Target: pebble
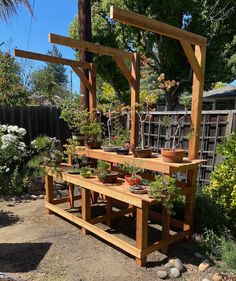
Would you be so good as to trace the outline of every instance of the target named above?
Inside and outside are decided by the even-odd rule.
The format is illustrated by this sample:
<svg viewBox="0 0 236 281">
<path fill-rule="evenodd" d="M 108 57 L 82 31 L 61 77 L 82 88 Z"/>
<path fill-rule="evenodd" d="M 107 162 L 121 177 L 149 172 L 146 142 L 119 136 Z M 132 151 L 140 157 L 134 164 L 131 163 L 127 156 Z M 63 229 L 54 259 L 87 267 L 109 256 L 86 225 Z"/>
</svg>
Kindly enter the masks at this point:
<svg viewBox="0 0 236 281">
<path fill-rule="evenodd" d="M 203 263 L 200 263 L 198 268 L 200 272 L 202 272 L 206 271 L 206 269 L 210 266 L 209 263 L 205 262 L 201 262 Z"/>
<path fill-rule="evenodd" d="M 218 273 L 215 273 L 212 278 L 213 280 L 214 281 L 219 281 L 223 280 L 223 278 L 222 274 Z"/>
<path fill-rule="evenodd" d="M 174 267 L 170 269 L 170 277 L 175 278 L 176 278 L 180 277 L 181 273 L 180 272 L 177 268 Z"/>
<path fill-rule="evenodd" d="M 174 267 L 175 259 L 169 259 L 168 263 L 172 264 Z"/>
<path fill-rule="evenodd" d="M 37 200 L 37 195 L 32 195 L 30 196 L 32 200 Z"/>
<path fill-rule="evenodd" d="M 184 268 L 184 266 L 181 260 L 177 258 L 176 260 L 175 258 L 174 267 L 180 271 L 181 272 L 183 272 Z"/>
<path fill-rule="evenodd" d="M 205 278 L 201 281 L 211 281 L 209 279 Z"/>
<path fill-rule="evenodd" d="M 163 279 L 164 279 L 168 276 L 168 272 L 164 270 L 160 270 L 156 272 L 158 278 Z"/>
<path fill-rule="evenodd" d="M 169 268 L 173 267 L 173 264 L 170 264 L 169 262 L 164 264 L 164 268 Z"/>
<path fill-rule="evenodd" d="M 37 198 L 40 199 L 44 199 L 46 197 L 42 194 L 40 195 L 38 195 Z"/>
</svg>

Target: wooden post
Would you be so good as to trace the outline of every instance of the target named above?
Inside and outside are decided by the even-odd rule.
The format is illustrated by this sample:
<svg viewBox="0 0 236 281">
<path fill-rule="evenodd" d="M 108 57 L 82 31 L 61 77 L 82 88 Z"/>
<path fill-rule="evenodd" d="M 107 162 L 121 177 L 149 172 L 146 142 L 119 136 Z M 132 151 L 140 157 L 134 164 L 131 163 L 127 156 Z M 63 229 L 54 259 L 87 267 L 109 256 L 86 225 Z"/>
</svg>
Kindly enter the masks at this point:
<svg viewBox="0 0 236 281">
<path fill-rule="evenodd" d="M 189 144 L 188 156 L 190 160 L 196 159 L 198 158 L 199 140 L 200 136 L 201 120 L 202 100 L 204 84 L 205 61 L 206 55 L 206 46 L 205 44 L 201 46 L 196 45 L 195 48 L 195 55 L 198 62 L 200 66 L 202 74 L 202 76 L 198 78 L 198 76 L 194 73 L 193 79 L 192 100 L 191 119 L 192 117 L 192 135 Z"/>
<path fill-rule="evenodd" d="M 46 202 L 53 204 L 54 199 L 53 188 L 53 177 L 48 175 L 45 175 L 45 186 L 46 198 Z M 53 212 L 51 210 L 47 209 L 48 213 L 48 214 L 52 214 Z"/>
<path fill-rule="evenodd" d="M 96 117 L 96 113 L 95 111 L 97 106 L 96 103 L 96 69 L 95 65 L 91 63 L 90 65 L 91 67 L 89 73 L 89 82 L 91 86 L 91 88 L 89 92 L 89 109 L 90 113 L 94 114 Z"/>
<path fill-rule="evenodd" d="M 147 247 L 148 233 L 148 205 L 143 202 L 143 207 L 141 208 L 137 208 L 136 225 L 136 247 L 141 250 L 145 249 Z M 136 264 L 139 266 L 143 266 L 147 263 L 146 262 L 147 257 L 144 257 L 140 259 L 138 258 L 136 258 Z"/>
<path fill-rule="evenodd" d="M 107 213 L 106 211 L 107 215 L 111 215 L 112 213 L 112 198 L 108 196 L 106 196 L 107 204 Z M 109 219 L 107 220 L 107 224 L 110 228 L 112 223 L 111 219 Z"/>
<path fill-rule="evenodd" d="M 164 240 L 168 239 L 169 235 L 170 225 L 170 215 L 166 208 L 167 207 L 162 206 L 162 240 Z M 168 246 L 166 246 L 161 249 L 164 254 L 166 254 L 168 249 Z"/>
<path fill-rule="evenodd" d="M 91 213 L 90 196 L 90 190 L 81 187 L 82 206 L 82 219 L 85 221 L 89 221 L 87 220 L 91 219 Z M 82 228 L 82 232 L 84 235 L 88 234 L 88 230 L 87 230 L 84 228 Z"/>
<path fill-rule="evenodd" d="M 70 208 L 74 208 L 74 185 L 75 184 L 69 183 L 68 188 L 69 198 Z"/>
<path fill-rule="evenodd" d="M 139 126 L 138 117 L 136 111 L 136 105 L 139 101 L 140 80 L 140 55 L 137 53 L 135 53 L 132 62 L 132 68 L 131 73 L 133 78 L 131 88 L 131 121 L 130 140 L 130 144 L 135 147 L 138 145 L 138 140 Z"/>
</svg>

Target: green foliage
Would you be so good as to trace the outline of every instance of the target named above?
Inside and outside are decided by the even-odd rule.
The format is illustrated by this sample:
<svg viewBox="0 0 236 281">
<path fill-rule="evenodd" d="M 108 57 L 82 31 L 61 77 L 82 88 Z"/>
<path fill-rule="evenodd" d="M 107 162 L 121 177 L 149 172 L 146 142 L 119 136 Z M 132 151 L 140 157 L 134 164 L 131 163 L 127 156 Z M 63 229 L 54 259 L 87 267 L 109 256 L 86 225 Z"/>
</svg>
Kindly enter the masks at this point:
<svg viewBox="0 0 236 281">
<path fill-rule="evenodd" d="M 76 151 L 76 149 L 77 141 L 69 138 L 70 139 L 67 139 L 68 144 L 66 144 L 66 149 L 64 150 L 64 154 L 70 157 L 73 157 L 75 155 Z"/>
<path fill-rule="evenodd" d="M 150 185 L 148 194 L 155 199 L 157 204 L 162 204 L 167 209 L 170 214 L 174 214 L 173 207 L 174 209 L 174 203 L 180 196 L 180 189 L 176 186 L 175 181 L 172 177 L 160 175 L 156 175 L 155 177 L 155 181 L 151 182 Z"/>
<path fill-rule="evenodd" d="M 46 171 L 44 166 L 49 166 L 52 171 L 56 171 L 56 169 L 62 160 L 63 158 L 63 153 L 61 148 L 60 141 L 55 138 L 51 138 L 47 136 L 40 136 L 31 142 L 32 156 L 30 160 L 28 161 L 27 165 L 33 175 L 37 177 L 41 177 L 45 175 Z"/>
<path fill-rule="evenodd" d="M 94 116 L 91 116 L 87 111 L 87 118 L 81 119 L 80 122 L 80 133 L 90 139 L 93 140 L 97 139 L 101 137 L 102 129 L 101 131 L 101 126 L 100 124 Z"/>
<path fill-rule="evenodd" d="M 203 189 L 203 192 L 208 195 L 211 199 L 215 201 L 217 205 L 221 207 L 233 220 L 233 224 L 235 224 L 236 208 L 236 134 L 234 132 L 226 138 L 222 143 L 217 146 L 217 152 L 223 156 L 224 156 L 222 163 L 216 166 L 214 171 L 211 174 L 210 184 Z"/>
<path fill-rule="evenodd" d="M 6 0 L 0 0 L 0 19 L 7 21 L 10 16 L 16 14 L 18 9 L 19 5 L 23 5 L 27 8 L 31 15 L 33 15 L 33 12 L 29 1 L 27 0 L 10 0 L 4 1 Z"/>
<path fill-rule="evenodd" d="M 14 57 L 12 57 L 10 53 L 4 53 L 0 51 L 0 105 L 8 105 L 12 106 L 19 105 L 24 105 L 27 101 L 27 93 L 25 88 L 23 87 L 20 75 L 21 70 L 19 65 L 16 61 Z"/>
<path fill-rule="evenodd" d="M 102 160 L 98 160 L 97 165 L 97 169 L 99 172 L 106 171 L 109 169 L 109 166 L 108 162 Z"/>
<path fill-rule="evenodd" d="M 120 165 L 121 169 L 127 172 L 131 175 L 131 178 L 135 179 L 137 177 L 137 173 L 139 173 L 143 172 L 143 169 L 139 167 L 139 162 L 137 161 L 125 161 L 124 163 Z"/>
<path fill-rule="evenodd" d="M 236 273 L 236 243 L 234 240 L 228 239 L 228 240 L 224 238 L 222 240 L 221 253 L 221 257 L 223 262 L 225 263 L 229 270 L 234 271 L 232 272 Z"/>
<path fill-rule="evenodd" d="M 28 185 L 27 176 L 27 170 L 25 165 L 28 154 L 23 138 L 26 133 L 25 129 L 14 126 L 0 125 L 0 195 L 19 195 L 26 191 Z"/>
<path fill-rule="evenodd" d="M 66 88 L 67 84 L 67 79 L 66 70 L 64 66 L 60 64 L 47 63 L 47 64 L 38 70 L 32 73 L 31 90 L 33 93 L 37 93 L 39 96 L 43 96 L 48 100 L 50 104 L 55 105 L 59 105 L 61 100 L 68 96 L 68 92 Z M 54 44 L 52 50 L 47 53 L 56 57 L 62 57 L 62 55 L 59 51 Z"/>
</svg>

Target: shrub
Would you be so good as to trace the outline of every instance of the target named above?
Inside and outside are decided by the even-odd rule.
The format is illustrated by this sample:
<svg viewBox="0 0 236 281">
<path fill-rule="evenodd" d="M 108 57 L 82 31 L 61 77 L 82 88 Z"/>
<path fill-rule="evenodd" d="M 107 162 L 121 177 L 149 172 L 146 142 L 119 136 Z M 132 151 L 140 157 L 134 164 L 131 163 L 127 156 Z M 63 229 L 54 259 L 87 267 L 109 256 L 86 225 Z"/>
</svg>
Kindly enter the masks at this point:
<svg viewBox="0 0 236 281">
<path fill-rule="evenodd" d="M 222 260 L 229 269 L 235 272 L 236 272 L 236 245 L 235 241 L 231 240 L 222 239 L 222 245 L 221 256 Z"/>
<path fill-rule="evenodd" d="M 233 219 L 233 223 L 235 224 L 236 210 L 236 134 L 232 133 L 230 136 L 217 146 L 217 152 L 223 156 L 224 156 L 222 163 L 216 166 L 214 171 L 211 174 L 210 184 L 202 190 L 206 194 L 216 202 L 216 204 L 223 208 L 226 213 Z"/>
<path fill-rule="evenodd" d="M 19 195 L 25 191 L 28 185 L 27 178 L 26 160 L 28 153 L 23 138 L 26 133 L 26 130 L 17 126 L 7 125 L 0 125 L 0 194 L 5 195 Z"/>
</svg>

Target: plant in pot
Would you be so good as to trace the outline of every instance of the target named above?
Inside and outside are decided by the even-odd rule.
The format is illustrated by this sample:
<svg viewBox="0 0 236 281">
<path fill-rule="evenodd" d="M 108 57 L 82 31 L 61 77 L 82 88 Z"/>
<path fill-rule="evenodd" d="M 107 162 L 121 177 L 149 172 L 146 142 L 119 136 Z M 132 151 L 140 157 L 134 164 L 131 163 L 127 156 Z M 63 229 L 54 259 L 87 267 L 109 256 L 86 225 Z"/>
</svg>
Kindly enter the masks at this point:
<svg viewBox="0 0 236 281">
<path fill-rule="evenodd" d="M 97 176 L 99 180 L 100 181 L 104 183 L 113 183 L 117 182 L 117 180 L 119 173 L 115 171 L 110 171 L 109 169 L 109 165 L 106 161 L 98 160 L 98 162 L 96 172 Z"/>
<path fill-rule="evenodd" d="M 145 179 L 141 179 L 141 181 L 136 185 L 130 186 L 129 188 L 130 192 L 137 194 L 144 194 L 148 193 L 149 187 L 150 182 L 149 181 Z"/>
<path fill-rule="evenodd" d="M 86 137 L 86 141 L 85 141 L 87 148 L 92 149 L 100 148 L 101 144 L 101 135 L 102 131 L 101 130 L 101 126 L 94 115 L 88 112 L 87 111 L 87 116 L 80 121 L 80 132 Z"/>
<path fill-rule="evenodd" d="M 143 103 L 145 104 L 136 104 L 136 114 L 137 114 L 139 118 L 140 134 L 140 147 L 136 147 L 132 149 L 132 151 L 134 155 L 134 157 L 145 158 L 150 158 L 152 154 L 152 150 L 150 147 L 146 147 L 144 143 L 144 130 L 145 122 L 150 120 L 152 117 L 152 116 L 149 111 L 149 108 L 148 103 Z"/>
<path fill-rule="evenodd" d="M 180 193 L 180 189 L 176 186 L 175 181 L 175 179 L 168 176 L 160 175 L 156 175 L 155 177 L 155 181 L 151 182 L 150 183 L 148 191 L 148 196 L 155 199 L 157 204 L 162 204 L 167 210 L 169 214 L 174 214 L 173 210 L 175 201 L 178 201 L 181 197 Z"/>
<path fill-rule="evenodd" d="M 59 140 L 46 136 L 40 136 L 31 142 L 32 158 L 28 161 L 27 166 L 34 171 L 34 175 L 40 176 L 44 176 L 46 171 L 44 166 L 47 166 L 50 170 L 54 172 L 57 171 L 63 158 L 63 154 L 61 145 Z"/>
<path fill-rule="evenodd" d="M 129 184 L 131 186 L 136 185 L 140 182 L 142 178 L 136 173 L 139 173 L 143 171 L 143 169 L 139 167 L 139 163 L 136 161 L 127 161 L 120 165 L 121 169 L 127 172 L 128 174 L 129 175 L 125 175 L 125 179 Z"/>
<path fill-rule="evenodd" d="M 185 108 L 185 112 L 183 116 L 182 116 L 177 120 L 171 121 L 170 123 L 169 118 L 164 118 L 163 117 L 162 122 L 167 128 L 168 126 L 168 131 L 170 130 L 171 126 L 176 126 L 176 128 L 173 135 L 172 146 L 171 148 L 163 148 L 161 149 L 161 153 L 163 161 L 171 163 L 180 163 L 184 160 L 183 159 L 185 153 L 184 150 L 179 148 L 180 144 L 180 138 L 181 128 L 184 120 L 187 115 L 187 109 L 191 102 L 191 96 L 186 93 L 184 93 L 180 96 L 180 100 L 179 103 L 183 105 Z M 170 140 L 170 137 L 167 138 Z"/>
<path fill-rule="evenodd" d="M 80 100 L 78 95 L 74 95 L 70 97 L 67 97 L 69 98 L 63 100 L 61 104 L 61 109 L 60 118 L 64 120 L 68 125 L 71 131 L 72 137 L 72 139 L 76 141 L 78 145 L 83 145 L 84 143 L 85 137 L 81 134 L 80 129 L 80 122 L 85 118 L 87 118 L 87 111 L 83 110 L 81 110 L 80 105 Z"/>
<path fill-rule="evenodd" d="M 79 171 L 81 176 L 85 178 L 89 178 L 91 176 L 92 172 L 92 168 L 88 166 L 84 166 L 80 168 Z"/>
</svg>

